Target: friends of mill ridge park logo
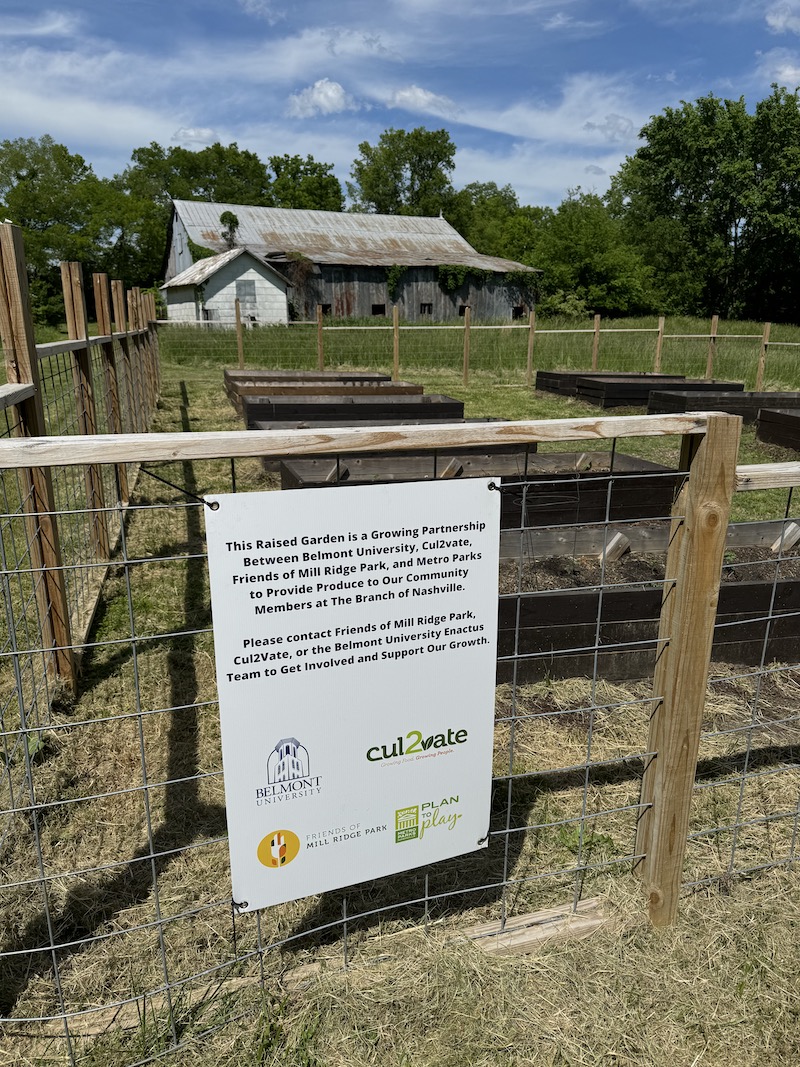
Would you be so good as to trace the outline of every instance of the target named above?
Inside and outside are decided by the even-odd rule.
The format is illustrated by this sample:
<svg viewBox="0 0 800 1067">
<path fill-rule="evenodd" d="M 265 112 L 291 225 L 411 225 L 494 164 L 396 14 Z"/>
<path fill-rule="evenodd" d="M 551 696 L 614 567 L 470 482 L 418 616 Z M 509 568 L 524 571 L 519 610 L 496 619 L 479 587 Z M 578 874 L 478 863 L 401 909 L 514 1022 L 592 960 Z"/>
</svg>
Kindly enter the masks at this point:
<svg viewBox="0 0 800 1067">
<path fill-rule="evenodd" d="M 266 772 L 267 784 L 256 788 L 256 806 L 274 805 L 293 800 L 314 796 L 321 792 L 321 776 L 311 774 L 310 757 L 307 748 L 295 737 L 287 737 L 278 741 L 266 760 Z"/>
<path fill-rule="evenodd" d="M 417 805 L 406 806 L 395 811 L 395 842 L 400 843 L 416 839 L 422 839 L 426 833 L 435 829 L 453 830 L 463 814 L 456 810 L 460 799 L 457 795 L 443 798 L 437 802 L 427 801 Z"/>
<path fill-rule="evenodd" d="M 448 749 L 465 743 L 468 738 L 468 732 L 465 728 L 455 729 L 450 727 L 446 731 L 426 736 L 421 730 L 411 730 L 404 736 L 399 736 L 390 743 L 371 746 L 366 753 L 366 758 L 370 763 L 399 758 L 410 759 L 414 758 L 418 759 L 437 754 L 437 750 Z"/>
<path fill-rule="evenodd" d="M 300 850 L 300 841 L 297 835 L 289 830 L 282 829 L 274 831 L 266 835 L 260 842 L 257 849 L 257 856 L 262 865 L 271 869 L 277 869 L 286 866 L 296 858 Z"/>
</svg>

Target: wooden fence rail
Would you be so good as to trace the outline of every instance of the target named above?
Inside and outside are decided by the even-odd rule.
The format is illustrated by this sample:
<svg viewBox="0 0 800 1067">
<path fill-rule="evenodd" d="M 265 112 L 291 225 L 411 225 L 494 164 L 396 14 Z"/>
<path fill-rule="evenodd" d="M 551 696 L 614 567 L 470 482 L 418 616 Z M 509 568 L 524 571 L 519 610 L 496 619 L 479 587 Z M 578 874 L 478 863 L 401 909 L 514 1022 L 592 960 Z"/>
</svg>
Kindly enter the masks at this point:
<svg viewBox="0 0 800 1067">
<path fill-rule="evenodd" d="M 535 312 L 531 311 L 527 322 L 502 324 L 476 324 L 471 321 L 470 308 L 466 307 L 461 324 L 404 325 L 400 323 L 398 309 L 394 305 L 391 325 L 326 325 L 321 305 L 317 305 L 316 330 L 317 369 L 322 370 L 326 367 L 325 334 L 344 330 L 356 332 L 378 331 L 391 334 L 393 354 L 393 379 L 401 378 L 401 334 L 423 331 L 459 331 L 463 336 L 463 382 L 468 386 L 471 366 L 471 334 L 476 331 L 526 331 L 527 338 L 526 384 L 533 385 L 535 369 L 534 353 L 536 337 L 584 335 L 591 339 L 591 349 L 587 359 L 594 373 L 601 369 L 601 338 L 625 334 L 652 334 L 655 344 L 651 370 L 655 373 L 661 372 L 664 349 L 672 341 L 685 340 L 708 341 L 704 378 L 711 380 L 714 376 L 715 364 L 719 357 L 721 347 L 729 341 L 751 340 L 760 342 L 756 365 L 756 391 L 762 390 L 769 348 L 800 347 L 800 342 L 770 340 L 771 323 L 764 323 L 761 333 L 719 333 L 720 315 L 712 316 L 708 332 L 690 333 L 667 333 L 665 316 L 659 317 L 657 327 L 603 327 L 601 315 L 595 315 L 591 328 L 542 328 L 538 326 Z M 236 320 L 237 349 L 243 354 L 243 328 L 241 320 Z M 289 326 L 304 326 L 308 323 L 298 322 Z M 197 322 L 198 327 L 209 324 Z M 245 358 L 241 355 L 240 366 Z"/>
</svg>

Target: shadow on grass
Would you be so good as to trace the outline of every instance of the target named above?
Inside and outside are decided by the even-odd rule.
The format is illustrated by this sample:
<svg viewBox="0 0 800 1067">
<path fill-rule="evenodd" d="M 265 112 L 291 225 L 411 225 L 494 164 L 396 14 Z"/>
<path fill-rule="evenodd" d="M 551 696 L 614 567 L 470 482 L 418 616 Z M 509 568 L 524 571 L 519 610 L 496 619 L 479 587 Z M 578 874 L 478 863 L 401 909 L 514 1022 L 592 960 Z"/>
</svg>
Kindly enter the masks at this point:
<svg viewBox="0 0 800 1067">
<path fill-rule="evenodd" d="M 196 777 L 199 771 L 197 699 L 198 684 L 195 666 L 195 633 L 186 633 L 170 638 L 167 661 L 170 684 L 171 718 L 168 736 L 167 784 L 164 791 L 164 818 L 127 864 L 110 877 L 90 886 L 81 880 L 56 907 L 44 889 L 44 909 L 2 946 L 3 980 L 0 989 L 0 1015 L 10 1017 L 21 994 L 37 976 L 57 975 L 58 967 L 90 946 L 101 929 L 127 908 L 143 902 L 152 894 L 158 900 L 158 877 L 186 847 L 199 837 L 218 837 L 226 833 L 225 808 L 200 802 Z M 186 561 L 183 606 L 185 619 L 207 618 L 206 568 L 204 558 L 191 558 Z M 186 508 L 186 543 L 202 551 L 203 539 L 199 509 Z M 196 481 L 192 462 L 182 463 L 183 484 L 190 493 L 196 492 Z M 182 382 L 182 429 L 188 430 L 188 395 Z M 35 808 L 32 814 L 32 836 L 37 839 L 40 817 Z"/>
</svg>

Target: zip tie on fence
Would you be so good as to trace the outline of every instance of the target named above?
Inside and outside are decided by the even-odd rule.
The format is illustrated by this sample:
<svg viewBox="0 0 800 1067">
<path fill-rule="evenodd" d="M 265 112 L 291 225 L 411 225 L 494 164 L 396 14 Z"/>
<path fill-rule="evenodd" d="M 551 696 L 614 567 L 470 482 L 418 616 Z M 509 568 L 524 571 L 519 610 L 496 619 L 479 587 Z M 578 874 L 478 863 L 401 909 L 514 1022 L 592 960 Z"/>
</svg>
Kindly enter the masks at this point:
<svg viewBox="0 0 800 1067">
<path fill-rule="evenodd" d="M 209 506 L 213 510 L 219 509 L 219 503 L 215 501 L 211 502 L 185 488 L 173 483 L 142 466 L 140 472 L 146 474 L 171 488 L 183 494 L 188 498 Z"/>
</svg>

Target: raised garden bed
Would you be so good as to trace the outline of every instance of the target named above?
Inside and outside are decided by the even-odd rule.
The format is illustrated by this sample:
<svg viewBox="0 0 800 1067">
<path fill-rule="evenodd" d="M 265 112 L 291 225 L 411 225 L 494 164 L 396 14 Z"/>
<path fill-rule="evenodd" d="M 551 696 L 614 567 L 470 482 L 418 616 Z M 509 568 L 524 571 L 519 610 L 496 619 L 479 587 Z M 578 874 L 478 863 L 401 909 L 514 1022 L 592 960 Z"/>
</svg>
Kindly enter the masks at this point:
<svg viewBox="0 0 800 1067">
<path fill-rule="evenodd" d="M 756 428 L 756 437 L 760 441 L 779 445 L 800 451 L 800 410 L 761 408 L 758 414 Z"/>
<path fill-rule="evenodd" d="M 504 453 L 459 455 L 450 449 L 442 455 L 372 456 L 292 460 L 280 465 L 283 488 L 300 488 L 423 480 L 439 477 L 497 477 L 503 487 L 501 503 L 501 524 L 504 529 L 567 525 L 668 517 L 675 494 L 685 475 L 660 464 L 621 454 L 613 456 L 613 471 L 609 471 L 610 452 L 535 454 L 506 446 Z"/>
<path fill-rule="evenodd" d="M 678 390 L 660 391 L 651 392 L 647 411 L 654 414 L 671 413 L 681 413 L 691 411 L 722 411 L 727 413 L 741 415 L 746 422 L 752 422 L 757 419 L 759 411 L 764 408 L 785 409 L 800 408 L 800 392 L 769 392 L 727 391 L 700 393 Z"/>
<path fill-rule="evenodd" d="M 662 590 L 660 585 L 650 588 L 605 588 L 601 593 L 596 589 L 565 589 L 500 598 L 497 682 L 509 682 L 513 676 L 520 682 L 594 674 L 596 641 L 600 644 L 596 665 L 599 675 L 608 680 L 649 677 L 654 668 Z M 712 654 L 714 661 L 757 665 L 765 653 L 766 661 L 794 662 L 800 637 L 800 580 L 788 579 L 776 582 L 767 581 L 727 583 L 721 587 Z M 524 657 L 515 661 L 502 658 L 516 655 Z"/>
<path fill-rule="evenodd" d="M 321 420 L 363 424 L 365 420 L 386 419 L 390 420 L 415 419 L 435 421 L 442 419 L 464 418 L 464 402 L 438 393 L 419 396 L 398 395 L 392 396 L 335 396 L 321 394 L 298 397 L 272 395 L 259 397 L 244 397 L 242 402 L 246 424 L 249 429 L 262 428 L 264 423 L 301 420 L 317 426 Z"/>
<path fill-rule="evenodd" d="M 601 378 L 608 379 L 639 379 L 651 382 L 670 382 L 677 379 L 684 380 L 683 376 L 679 376 L 646 372 L 639 373 L 621 372 L 554 371 L 537 371 L 535 385 L 537 389 L 556 393 L 560 395 L 575 396 L 579 379 Z"/>
<path fill-rule="evenodd" d="M 424 387 L 416 383 L 397 381 L 364 382 L 357 384 L 350 382 L 318 382 L 287 380 L 283 382 L 256 383 L 243 380 L 226 383 L 226 392 L 235 409 L 241 415 L 243 411 L 243 399 L 267 396 L 295 396 L 318 395 L 323 387 L 327 396 L 366 396 L 423 395 Z"/>
<path fill-rule="evenodd" d="M 606 408 L 621 406 L 646 406 L 653 387 L 653 382 L 642 377 L 593 377 L 580 377 L 576 384 L 576 395 L 579 400 Z M 663 378 L 658 384 L 658 389 L 667 389 L 671 384 L 683 391 L 694 393 L 700 393 L 743 390 L 743 383 L 703 380 L 690 380 L 678 375 L 671 379 Z"/>
</svg>

